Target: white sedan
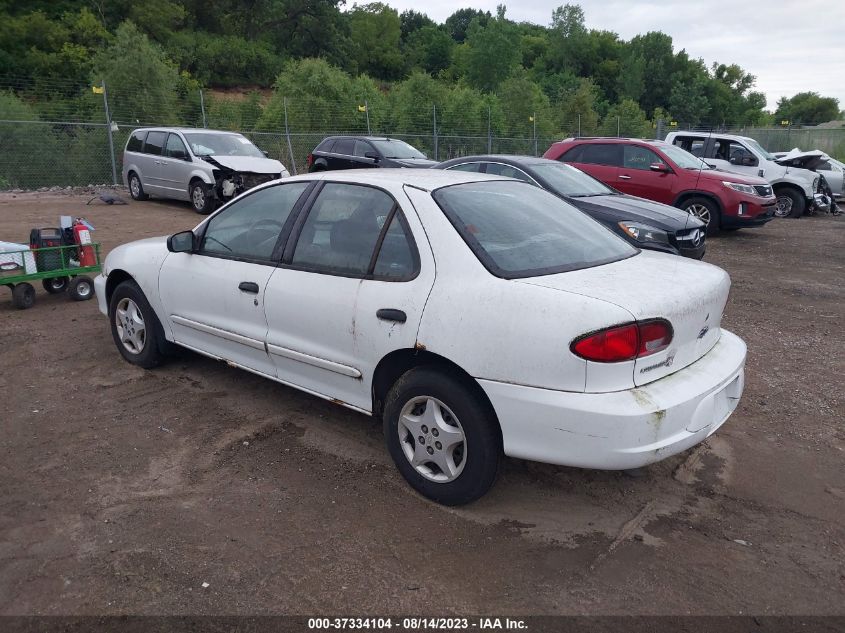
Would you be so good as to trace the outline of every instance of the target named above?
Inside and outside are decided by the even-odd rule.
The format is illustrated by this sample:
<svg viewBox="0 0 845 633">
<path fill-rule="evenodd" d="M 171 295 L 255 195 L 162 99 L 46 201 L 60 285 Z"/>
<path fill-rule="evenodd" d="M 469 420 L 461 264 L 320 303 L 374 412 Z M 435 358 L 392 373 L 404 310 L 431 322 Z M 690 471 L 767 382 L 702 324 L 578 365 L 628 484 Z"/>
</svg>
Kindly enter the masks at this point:
<svg viewBox="0 0 845 633">
<path fill-rule="evenodd" d="M 494 482 L 502 455 L 584 468 L 627 469 L 643 466 L 692 447 L 717 430 L 736 408 L 743 390 L 746 347 L 740 338 L 719 327 L 731 284 L 726 272 L 707 263 L 636 249 L 554 195 L 520 181 L 465 172 L 402 169 L 328 172 L 277 180 L 238 197 L 190 231 L 124 244 L 110 253 L 95 286 L 101 312 L 108 315 L 116 347 L 127 361 L 148 369 L 158 365 L 176 344 L 383 420 L 386 445 L 401 474 L 422 494 L 444 504 L 464 504 L 482 496 Z"/>
</svg>

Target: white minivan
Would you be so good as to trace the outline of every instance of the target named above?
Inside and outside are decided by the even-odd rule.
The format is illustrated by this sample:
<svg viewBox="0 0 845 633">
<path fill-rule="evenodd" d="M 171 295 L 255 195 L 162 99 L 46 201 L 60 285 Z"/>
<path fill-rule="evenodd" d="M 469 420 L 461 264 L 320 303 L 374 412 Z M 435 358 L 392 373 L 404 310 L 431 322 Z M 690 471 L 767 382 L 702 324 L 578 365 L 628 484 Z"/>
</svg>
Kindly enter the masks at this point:
<svg viewBox="0 0 845 633">
<path fill-rule="evenodd" d="M 134 200 L 146 200 L 150 195 L 190 201 L 196 213 L 209 214 L 222 203 L 259 184 L 290 175 L 280 161 L 269 158 L 242 134 L 232 132 L 187 128 L 139 128 L 134 131 L 127 142 L 123 157 L 123 180 Z"/>
</svg>

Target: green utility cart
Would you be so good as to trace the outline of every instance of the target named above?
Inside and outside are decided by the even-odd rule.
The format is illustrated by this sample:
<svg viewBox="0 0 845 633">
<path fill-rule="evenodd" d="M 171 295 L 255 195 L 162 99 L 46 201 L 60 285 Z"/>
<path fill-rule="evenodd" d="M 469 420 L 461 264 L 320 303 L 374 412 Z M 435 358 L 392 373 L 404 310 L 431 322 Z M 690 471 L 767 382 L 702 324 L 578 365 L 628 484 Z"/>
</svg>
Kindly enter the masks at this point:
<svg viewBox="0 0 845 633">
<path fill-rule="evenodd" d="M 0 285 L 9 287 L 12 292 L 13 305 L 19 309 L 27 309 L 33 307 L 35 300 L 35 289 L 31 283 L 40 280 L 45 290 L 52 295 L 67 292 L 71 299 L 78 301 L 90 300 L 94 295 L 94 281 L 88 274 L 101 272 L 100 247 L 99 243 L 81 245 L 53 246 L 33 249 L 23 245 L 7 243 L 0 243 Z"/>
</svg>

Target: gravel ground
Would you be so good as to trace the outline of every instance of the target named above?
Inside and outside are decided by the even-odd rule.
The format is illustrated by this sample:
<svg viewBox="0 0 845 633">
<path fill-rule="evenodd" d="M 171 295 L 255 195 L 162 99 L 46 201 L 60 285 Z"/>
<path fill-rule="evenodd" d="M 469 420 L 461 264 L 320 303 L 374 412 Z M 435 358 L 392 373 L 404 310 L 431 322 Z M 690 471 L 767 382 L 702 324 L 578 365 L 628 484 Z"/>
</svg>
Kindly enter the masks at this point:
<svg viewBox="0 0 845 633">
<path fill-rule="evenodd" d="M 724 325 L 745 339 L 749 347 L 746 392 L 731 420 L 702 446 L 631 475 L 571 469 L 508 459 L 496 487 L 483 500 L 462 509 L 441 508 L 413 494 L 389 462 L 377 422 L 332 404 L 187 352 L 155 372 L 134 368 L 119 357 L 95 301 L 77 303 L 39 291 L 34 309 L 14 311 L 8 291 L 0 291 L 0 592 L 0 615 L 39 614 L 516 614 L 845 614 L 845 456 L 844 321 L 845 219 L 825 216 L 772 222 L 764 228 L 724 234 L 712 239 L 705 259 L 729 271 L 734 282 Z M 192 227 L 199 219 L 186 204 L 153 201 L 122 206 L 84 205 L 90 196 L 79 192 L 0 193 L 0 240 L 25 241 L 32 226 L 56 224 L 58 214 L 86 215 L 107 251 L 119 243 Z"/>
</svg>

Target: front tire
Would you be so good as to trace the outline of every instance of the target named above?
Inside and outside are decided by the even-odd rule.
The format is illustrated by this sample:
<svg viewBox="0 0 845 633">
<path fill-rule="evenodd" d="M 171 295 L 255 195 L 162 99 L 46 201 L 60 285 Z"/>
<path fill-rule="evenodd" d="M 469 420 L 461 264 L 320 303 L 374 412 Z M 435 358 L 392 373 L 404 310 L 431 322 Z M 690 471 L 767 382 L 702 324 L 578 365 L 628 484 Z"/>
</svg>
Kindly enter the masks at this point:
<svg viewBox="0 0 845 633">
<path fill-rule="evenodd" d="M 403 375 L 392 387 L 386 398 L 383 417 L 386 445 L 399 471 L 412 487 L 425 497 L 448 506 L 467 504 L 483 496 L 493 484 L 497 475 L 502 454 L 498 423 L 490 406 L 467 382 L 445 372 L 430 368 L 415 368 Z"/>
<path fill-rule="evenodd" d="M 117 286 L 112 295 L 109 305 L 109 316 L 113 339 L 120 353 L 126 361 L 146 369 L 151 369 L 161 364 L 165 358 L 163 349 L 166 345 L 161 325 L 148 301 L 136 283 L 132 281 L 124 281 Z"/>
<path fill-rule="evenodd" d="M 189 193 L 191 204 L 197 214 L 207 215 L 214 211 L 216 207 L 216 199 L 213 197 L 211 187 L 200 180 L 196 180 L 191 183 Z"/>
<path fill-rule="evenodd" d="M 717 205 L 710 199 L 703 197 L 691 197 L 683 202 L 680 208 L 705 223 L 707 235 L 712 235 L 717 232 L 720 226 L 720 212 Z"/>
<path fill-rule="evenodd" d="M 786 217 L 797 218 L 802 216 L 806 208 L 806 202 L 803 195 L 793 189 L 787 188 L 777 190 L 776 194 L 777 204 L 775 212 L 775 217 Z"/>
<path fill-rule="evenodd" d="M 149 196 L 144 191 L 142 183 L 139 176 L 134 172 L 130 172 L 129 177 L 129 190 L 132 198 L 137 201 L 143 201 L 148 200 Z"/>
</svg>

